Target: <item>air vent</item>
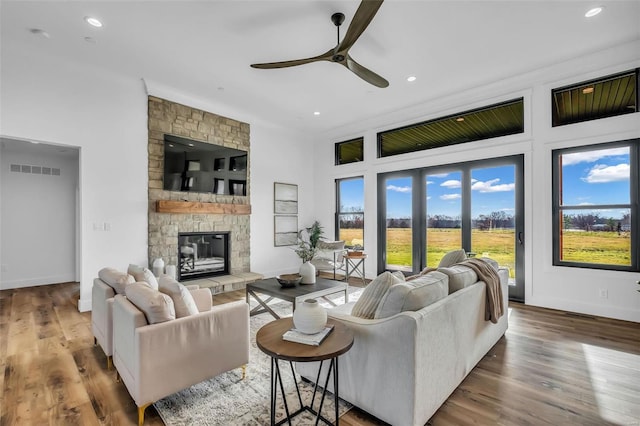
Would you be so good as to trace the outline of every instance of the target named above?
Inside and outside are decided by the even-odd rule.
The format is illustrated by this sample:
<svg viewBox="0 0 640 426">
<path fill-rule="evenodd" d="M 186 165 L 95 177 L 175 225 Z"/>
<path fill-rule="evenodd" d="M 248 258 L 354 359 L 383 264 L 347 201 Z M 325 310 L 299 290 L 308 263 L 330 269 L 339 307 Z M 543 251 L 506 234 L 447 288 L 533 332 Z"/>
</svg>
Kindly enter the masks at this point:
<svg viewBox="0 0 640 426">
<path fill-rule="evenodd" d="M 18 172 L 34 174 L 50 175 L 57 176 L 61 175 L 61 168 L 55 168 L 40 166 L 24 165 L 14 164 L 10 164 L 10 172 Z"/>
</svg>

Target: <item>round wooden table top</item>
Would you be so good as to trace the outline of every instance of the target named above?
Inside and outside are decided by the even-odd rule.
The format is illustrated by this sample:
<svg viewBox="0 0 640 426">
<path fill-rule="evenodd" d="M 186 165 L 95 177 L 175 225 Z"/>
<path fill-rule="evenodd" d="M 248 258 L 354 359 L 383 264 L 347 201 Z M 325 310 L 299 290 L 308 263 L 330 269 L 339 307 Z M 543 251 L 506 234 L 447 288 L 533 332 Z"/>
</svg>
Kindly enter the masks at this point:
<svg viewBox="0 0 640 426">
<path fill-rule="evenodd" d="M 334 328 L 319 346 L 315 346 L 292 342 L 287 341 L 282 339 L 282 335 L 293 327 L 293 321 L 291 317 L 287 317 L 270 322 L 259 329 L 256 336 L 256 344 L 266 354 L 278 359 L 301 362 L 320 361 L 336 357 L 348 351 L 353 344 L 354 338 L 353 333 L 346 325 L 328 318 L 327 325 L 333 324 Z"/>
</svg>

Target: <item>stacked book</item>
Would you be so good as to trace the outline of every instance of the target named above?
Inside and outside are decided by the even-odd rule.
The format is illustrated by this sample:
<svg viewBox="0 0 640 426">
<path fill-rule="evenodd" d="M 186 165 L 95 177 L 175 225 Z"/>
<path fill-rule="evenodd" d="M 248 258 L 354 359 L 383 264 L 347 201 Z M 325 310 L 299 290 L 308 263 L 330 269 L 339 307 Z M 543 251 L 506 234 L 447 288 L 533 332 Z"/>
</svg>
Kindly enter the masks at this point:
<svg viewBox="0 0 640 426">
<path fill-rule="evenodd" d="M 320 344 L 327 336 L 333 329 L 334 325 L 329 325 L 319 332 L 314 334 L 306 334 L 299 331 L 294 328 L 290 329 L 282 335 L 283 340 L 315 346 L 319 346 Z"/>
</svg>

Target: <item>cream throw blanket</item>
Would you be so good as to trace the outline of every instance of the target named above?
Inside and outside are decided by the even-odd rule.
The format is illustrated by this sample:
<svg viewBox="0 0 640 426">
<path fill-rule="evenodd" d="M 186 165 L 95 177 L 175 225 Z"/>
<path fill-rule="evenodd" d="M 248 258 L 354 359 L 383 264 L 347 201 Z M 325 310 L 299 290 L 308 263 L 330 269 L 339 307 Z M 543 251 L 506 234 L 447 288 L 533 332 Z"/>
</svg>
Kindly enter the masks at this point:
<svg viewBox="0 0 640 426">
<path fill-rule="evenodd" d="M 503 298 L 499 277 L 496 270 L 492 266 L 480 259 L 474 258 L 470 258 L 458 264 L 466 266 L 474 270 L 478 276 L 478 279 L 486 283 L 486 293 L 485 316 L 485 320 L 489 320 L 495 324 L 504 313 Z"/>
</svg>

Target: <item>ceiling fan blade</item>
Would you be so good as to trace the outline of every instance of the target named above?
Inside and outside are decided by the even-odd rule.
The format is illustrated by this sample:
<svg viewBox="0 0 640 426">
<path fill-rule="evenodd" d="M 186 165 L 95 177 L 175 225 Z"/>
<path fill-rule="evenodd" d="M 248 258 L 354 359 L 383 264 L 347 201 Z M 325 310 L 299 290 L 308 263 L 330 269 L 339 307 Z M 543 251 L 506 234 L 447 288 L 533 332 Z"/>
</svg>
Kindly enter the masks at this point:
<svg viewBox="0 0 640 426">
<path fill-rule="evenodd" d="M 365 30 L 376 14 L 383 2 L 383 0 L 362 0 L 362 1 L 356 12 L 344 37 L 336 49 L 336 52 L 348 50 L 357 40 Z"/>
<path fill-rule="evenodd" d="M 364 80 L 373 85 L 381 88 L 385 88 L 389 86 L 389 82 L 385 79 L 379 75 L 361 65 L 354 60 L 351 56 L 347 56 L 347 58 L 344 63 L 347 68 Z"/>
<path fill-rule="evenodd" d="M 295 60 L 267 63 L 253 64 L 249 65 L 253 68 L 264 69 L 282 68 L 295 66 L 302 65 L 313 62 L 325 60 L 331 60 L 333 53 L 333 48 L 327 52 L 323 54 L 313 57 Z"/>
</svg>

